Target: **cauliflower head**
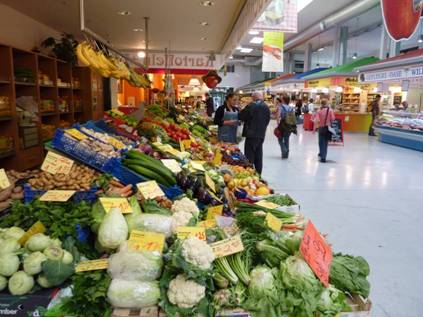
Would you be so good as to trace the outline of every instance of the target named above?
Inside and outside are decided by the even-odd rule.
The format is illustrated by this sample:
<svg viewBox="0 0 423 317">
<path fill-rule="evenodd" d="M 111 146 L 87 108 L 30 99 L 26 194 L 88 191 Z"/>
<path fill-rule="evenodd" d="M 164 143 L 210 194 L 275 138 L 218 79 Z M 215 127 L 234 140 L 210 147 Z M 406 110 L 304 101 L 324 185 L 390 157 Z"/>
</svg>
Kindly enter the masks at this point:
<svg viewBox="0 0 423 317">
<path fill-rule="evenodd" d="M 176 212 L 172 215 L 172 232 L 175 233 L 176 233 L 178 227 L 181 226 L 187 226 L 193 216 L 190 212 L 180 211 Z"/>
<path fill-rule="evenodd" d="M 182 246 L 182 254 L 185 260 L 190 263 L 202 269 L 206 270 L 211 268 L 211 265 L 215 258 L 215 256 L 212 249 L 205 241 L 201 240 L 196 237 L 189 237 L 183 241 Z"/>
<path fill-rule="evenodd" d="M 205 296 L 205 287 L 191 280 L 188 280 L 184 274 L 179 274 L 169 283 L 169 287 L 167 293 L 168 298 L 171 303 L 181 308 L 191 308 L 198 304 Z"/>
<path fill-rule="evenodd" d="M 180 211 L 189 212 L 192 214 L 196 216 L 199 214 L 199 210 L 195 202 L 186 197 L 182 198 L 182 199 L 174 201 L 174 202 L 171 208 L 171 211 L 175 213 L 176 212 Z"/>
</svg>

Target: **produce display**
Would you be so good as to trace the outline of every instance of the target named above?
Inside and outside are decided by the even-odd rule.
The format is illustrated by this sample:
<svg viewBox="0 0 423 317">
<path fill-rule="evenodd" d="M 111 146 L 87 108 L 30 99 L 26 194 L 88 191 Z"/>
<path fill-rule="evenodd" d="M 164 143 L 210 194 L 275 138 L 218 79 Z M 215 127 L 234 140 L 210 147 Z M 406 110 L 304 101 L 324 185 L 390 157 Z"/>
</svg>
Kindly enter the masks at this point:
<svg viewBox="0 0 423 317">
<path fill-rule="evenodd" d="M 148 307 L 150 316 L 191 317 L 233 316 L 235 309 L 244 316 L 261 317 L 328 317 L 353 311 L 357 297 L 370 303 L 369 265 L 363 257 L 337 253 L 332 255 L 331 247 L 315 229 L 311 222 L 299 213 L 298 203 L 287 194 L 275 193 L 269 184 L 258 174 L 236 146 L 222 143 L 211 144 L 207 118 L 170 112 L 158 105 L 147 106 L 146 117 L 142 122 L 114 110 L 107 113 L 104 121 L 71 126 L 62 133 L 65 138 L 51 144 L 54 150 L 74 161 L 67 173 L 35 170 L 23 173 L 5 171 L 11 185 L 0 192 L 1 203 L 7 202 L 8 212 L 0 217 L 0 289 L 7 296 L 25 295 L 31 298 L 42 288 L 59 287 L 49 305 L 40 305 L 37 309 L 38 316 L 55 317 L 67 316 L 106 317 L 116 316 L 119 308 L 141 317 Z M 85 165 L 98 152 L 109 160 L 99 171 Z M 87 61 L 105 63 L 101 54 L 83 45 L 79 54 L 88 54 Z M 95 189 L 95 199 L 77 199 L 58 195 Z M 42 198 L 19 200 L 28 189 L 47 191 Z M 72 151 L 84 151 L 88 161 L 76 161 Z M 123 72 L 123 67 L 109 66 L 105 71 L 101 65 L 102 72 Z M 67 147 L 66 137 L 78 142 L 77 148 Z M 126 145 L 120 149 L 110 137 Z M 319 248 L 309 251 L 319 240 Z"/>
<path fill-rule="evenodd" d="M 418 131 L 423 131 L 423 114 L 401 112 L 389 111 L 377 118 L 375 122 L 375 126 L 399 128 L 405 130 Z"/>
</svg>

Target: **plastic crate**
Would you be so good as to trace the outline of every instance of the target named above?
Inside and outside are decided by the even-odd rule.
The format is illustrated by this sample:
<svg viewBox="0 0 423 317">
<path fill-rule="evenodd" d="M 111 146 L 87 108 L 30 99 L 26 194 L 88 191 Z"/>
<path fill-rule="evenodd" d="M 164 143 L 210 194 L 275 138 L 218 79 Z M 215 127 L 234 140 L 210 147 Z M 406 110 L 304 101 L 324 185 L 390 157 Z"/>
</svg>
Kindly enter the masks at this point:
<svg viewBox="0 0 423 317">
<path fill-rule="evenodd" d="M 105 119 L 113 123 L 111 128 L 116 132 L 114 132 L 115 134 L 124 136 L 130 139 L 135 141 L 139 141 L 141 139 L 138 135 L 131 133 L 128 132 L 124 129 L 117 127 L 121 124 L 126 124 L 123 120 L 116 118 L 114 118 L 105 114 Z M 110 126 L 107 122 L 103 120 L 98 120 L 104 122 L 99 124 L 98 126 L 96 122 L 96 124 L 99 128 L 103 129 L 104 124 L 110 127 Z M 134 129 L 134 133 L 136 133 L 135 127 Z"/>
<path fill-rule="evenodd" d="M 92 188 L 92 189 L 85 191 L 78 191 L 71 197 L 72 201 L 77 202 L 85 201 L 91 203 L 96 201 L 97 200 L 97 196 L 96 194 L 98 190 L 97 188 Z M 25 204 L 29 203 L 43 195 L 47 190 L 33 190 L 29 184 L 24 184 L 24 202 Z"/>
</svg>

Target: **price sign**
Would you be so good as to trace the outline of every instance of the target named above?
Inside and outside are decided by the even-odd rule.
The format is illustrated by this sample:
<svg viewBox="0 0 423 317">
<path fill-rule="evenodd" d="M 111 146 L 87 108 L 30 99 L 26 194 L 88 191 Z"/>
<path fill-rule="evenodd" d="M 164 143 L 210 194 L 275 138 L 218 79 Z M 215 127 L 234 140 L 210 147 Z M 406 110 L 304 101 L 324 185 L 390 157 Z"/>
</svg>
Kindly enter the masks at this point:
<svg viewBox="0 0 423 317">
<path fill-rule="evenodd" d="M 96 259 L 98 260 L 83 261 L 78 263 L 75 268 L 75 272 L 83 272 L 87 271 L 100 270 L 107 269 L 108 267 L 108 259 Z"/>
<path fill-rule="evenodd" d="M 66 133 L 70 135 L 76 139 L 80 141 L 81 141 L 87 138 L 87 136 L 86 135 L 82 133 L 78 130 L 74 128 L 69 129 L 65 130 L 65 134 Z"/>
<path fill-rule="evenodd" d="M 52 174 L 56 174 L 60 173 L 65 175 L 69 174 L 71 170 L 74 163 L 74 161 L 63 156 L 50 151 L 47 154 L 41 167 L 41 170 L 45 171 Z"/>
<path fill-rule="evenodd" d="M 203 164 L 205 162 L 201 161 L 191 161 L 191 167 L 196 170 L 205 172 L 205 170 Z"/>
<path fill-rule="evenodd" d="M 128 198 L 114 198 L 103 197 L 99 198 L 100 202 L 105 210 L 106 214 L 107 213 L 113 208 L 119 208 L 122 214 L 132 213 L 133 211 L 127 199 Z"/>
<path fill-rule="evenodd" d="M 213 206 L 208 208 L 207 213 L 207 220 L 214 219 L 215 219 L 215 216 L 221 216 L 223 211 L 223 205 L 219 205 L 217 206 Z"/>
<path fill-rule="evenodd" d="M 185 152 L 185 146 L 183 142 L 182 141 L 181 139 L 179 142 L 180 147 L 180 151 L 183 152 Z"/>
<path fill-rule="evenodd" d="M 179 226 L 181 227 L 177 227 L 177 238 L 180 239 L 185 239 L 189 237 L 194 236 L 201 240 L 202 240 L 206 241 L 206 237 L 205 228 L 203 227 L 193 227 Z"/>
<path fill-rule="evenodd" d="M 213 159 L 213 164 L 216 165 L 220 165 L 222 162 L 222 154 L 220 150 L 218 149 L 216 149 L 214 158 Z"/>
<path fill-rule="evenodd" d="M 267 213 L 265 220 L 267 224 L 268 227 L 277 232 L 281 230 L 283 222 L 272 214 L 271 213 Z"/>
<path fill-rule="evenodd" d="M 131 248 L 136 251 L 140 250 L 151 251 L 157 251 L 162 252 L 164 246 L 165 240 L 165 236 L 162 234 L 151 232 L 132 230 L 129 238 L 128 243 Z"/>
<path fill-rule="evenodd" d="M 124 143 L 120 141 L 115 138 L 111 137 L 108 138 L 108 143 L 114 147 L 120 150 L 124 148 L 125 148 L 125 144 Z"/>
<path fill-rule="evenodd" d="M 156 181 L 148 181 L 146 182 L 139 183 L 138 182 L 137 187 L 144 199 L 153 199 L 157 197 L 161 197 L 166 195 L 164 193 L 162 190 L 159 186 Z"/>
<path fill-rule="evenodd" d="M 49 190 L 41 196 L 39 200 L 42 201 L 48 201 L 65 202 L 69 200 L 75 193 L 77 191 L 73 190 Z"/>
<path fill-rule="evenodd" d="M 241 239 L 239 235 L 236 235 L 236 236 L 216 242 L 210 245 L 211 246 L 214 253 L 217 258 L 223 257 L 240 252 L 244 250 L 244 247 Z"/>
<path fill-rule="evenodd" d="M 327 288 L 329 284 L 329 279 L 330 267 L 332 260 L 333 256 L 331 247 L 327 243 L 317 230 L 311 221 L 309 221 L 304 232 L 304 235 L 300 246 L 300 250 L 303 256 L 306 261 L 310 266 L 316 275 Z"/>
<path fill-rule="evenodd" d="M 276 204 L 265 200 L 261 200 L 261 201 L 254 203 L 257 205 L 265 208 L 272 209 L 276 209 L 280 207 L 280 206 Z"/>
<path fill-rule="evenodd" d="M 216 227 L 217 224 L 215 219 L 210 219 L 208 220 L 202 221 L 197 224 L 198 227 L 208 228 L 212 228 Z"/>
<path fill-rule="evenodd" d="M 182 171 L 180 164 L 175 160 L 173 159 L 162 159 L 161 161 L 163 164 L 165 166 L 174 173 L 176 174 Z"/>
<path fill-rule="evenodd" d="M 18 241 L 21 245 L 24 245 L 29 238 L 33 235 L 39 233 L 45 233 L 46 231 L 46 229 L 42 222 L 38 221 L 32 225 L 26 232 Z"/>
<path fill-rule="evenodd" d="M 0 170 L 0 189 L 4 189 L 9 187 L 11 184 L 4 169 L 2 167 Z"/>
<path fill-rule="evenodd" d="M 216 187 L 214 182 L 208 174 L 206 172 L 205 176 L 205 180 L 208 187 L 214 192 L 216 192 Z"/>
</svg>

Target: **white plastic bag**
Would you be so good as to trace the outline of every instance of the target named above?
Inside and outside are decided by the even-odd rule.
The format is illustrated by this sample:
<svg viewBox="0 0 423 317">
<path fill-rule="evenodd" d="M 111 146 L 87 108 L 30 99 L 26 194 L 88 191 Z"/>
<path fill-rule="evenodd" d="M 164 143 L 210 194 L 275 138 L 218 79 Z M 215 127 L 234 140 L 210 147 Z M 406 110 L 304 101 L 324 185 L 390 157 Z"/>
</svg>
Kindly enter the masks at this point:
<svg viewBox="0 0 423 317">
<path fill-rule="evenodd" d="M 152 282 L 128 281 L 120 279 L 113 279 L 109 287 L 107 296 L 109 300 L 113 307 L 126 308 L 140 309 L 146 307 L 152 306 L 158 304 L 160 297 L 160 290 L 158 281 Z"/>
</svg>

